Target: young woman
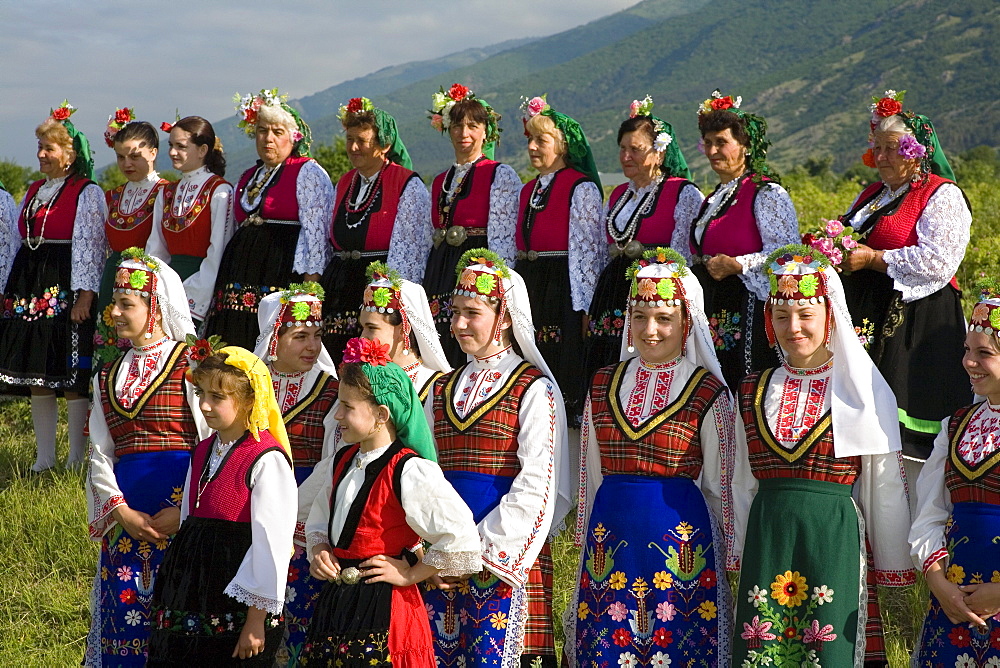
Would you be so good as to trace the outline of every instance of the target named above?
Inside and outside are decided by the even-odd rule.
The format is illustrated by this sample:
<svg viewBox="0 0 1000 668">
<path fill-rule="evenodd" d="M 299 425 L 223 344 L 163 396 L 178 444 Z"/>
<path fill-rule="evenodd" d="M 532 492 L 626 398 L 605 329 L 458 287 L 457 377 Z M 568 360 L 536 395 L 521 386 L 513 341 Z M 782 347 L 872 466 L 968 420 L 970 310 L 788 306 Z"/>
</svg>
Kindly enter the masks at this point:
<svg viewBox="0 0 1000 668">
<path fill-rule="evenodd" d="M 118 167 L 126 179 L 125 183 L 106 192 L 108 215 L 104 228 L 111 252 L 105 263 L 99 293 L 94 348 L 94 373 L 98 371 L 101 364 L 113 361 L 128 344 L 128 339 L 117 336 L 114 320 L 111 314 L 114 279 L 123 251 L 130 247 L 146 248 L 151 234 L 161 225 L 163 213 L 163 189 L 168 182 L 160 178 L 154 167 L 160 142 L 156 130 L 149 122 L 134 120 L 133 109 L 121 108 L 111 115 L 105 135 L 106 142 L 114 149 Z"/>
<path fill-rule="evenodd" d="M 958 665 L 981 666 L 1000 665 L 1000 625 L 996 616 L 1000 609 L 1000 574 L 997 567 L 1000 551 L 995 540 L 1000 524 L 1000 458 L 997 454 L 1000 420 L 1000 299 L 995 283 L 989 283 L 974 308 L 965 341 L 963 363 L 974 393 L 986 399 L 965 407 L 943 421 L 932 452 L 916 483 L 917 513 L 909 537 L 914 565 L 923 571 L 931 592 L 931 603 L 914 656 L 914 666 Z"/>
<path fill-rule="evenodd" d="M 91 538 L 102 543 L 91 601 L 91 627 L 87 639 L 85 666 L 145 666 L 150 628 L 150 604 L 156 575 L 170 541 L 179 526 L 181 496 L 189 464 L 191 443 L 206 437 L 211 433 L 198 409 L 193 386 L 184 379 L 189 368 L 185 338 L 194 333 L 181 280 L 165 263 L 134 248 L 124 249 L 113 277 L 113 297 L 109 312 L 117 336 L 131 344 L 125 354 L 102 368 L 92 383 L 95 402 L 89 421 L 91 447 L 87 483 L 88 520 Z"/>
<path fill-rule="evenodd" d="M 89 142 L 69 119 L 75 109 L 66 102 L 37 128 L 39 170 L 46 177 L 30 185 L 22 202 L 16 229 L 4 230 L 21 244 L 0 280 L 4 299 L 0 320 L 0 382 L 29 389 L 31 396 L 31 411 L 37 451 L 31 470 L 38 473 L 56 465 L 55 441 L 58 416 L 56 392 L 61 391 L 67 399 L 69 450 L 67 465 L 83 465 L 86 455 L 85 428 L 89 404 L 86 394 L 89 387 L 97 294 L 107 246 L 103 231 L 107 213 L 103 191 L 92 181 L 93 167 Z"/>
<path fill-rule="evenodd" d="M 191 359 L 207 354 L 192 372 L 205 421 L 217 433 L 195 446 L 182 500 L 181 528 L 167 552 L 154 586 L 153 619 L 148 666 L 228 665 L 242 659 L 240 665 L 271 666 L 284 636 L 282 613 L 294 532 L 296 491 L 287 438 L 266 365 L 249 351 L 231 345 L 213 353 L 208 342 L 200 341 Z"/>
<path fill-rule="evenodd" d="M 734 484 L 734 493 L 752 500 L 741 567 L 733 663 L 754 665 L 777 664 L 788 658 L 832 666 L 886 665 L 875 584 L 897 587 L 915 583 L 906 542 L 908 508 L 893 394 L 860 343 L 852 326 L 839 277 L 819 252 L 801 245 L 779 247 L 765 261 L 770 296 L 765 306 L 767 337 L 777 346 L 784 360 L 782 366 L 745 377 L 740 392 L 747 447 L 745 453 L 758 487 Z M 870 544 L 874 563 L 871 567 L 866 545 Z"/>
<path fill-rule="evenodd" d="M 427 259 L 423 282 L 429 297 L 431 312 L 450 363 L 456 365 L 466 362 L 465 354 L 450 333 L 451 295 L 454 287 L 456 262 L 464 252 L 474 247 L 486 245 L 508 262 L 513 262 L 517 250 L 514 242 L 521 182 L 512 166 L 493 161 L 494 151 L 500 135 L 499 116 L 487 102 L 461 84 L 455 83 L 446 93 L 443 89 L 432 97 L 431 126 L 449 135 L 456 159 L 452 167 L 436 176 L 431 185 L 433 246 Z"/>
<path fill-rule="evenodd" d="M 552 620 L 553 565 L 548 538 L 558 532 L 570 504 L 564 407 L 559 390 L 535 344 L 530 305 L 524 282 L 494 253 L 482 248 L 467 251 L 458 263 L 462 270 L 453 297 L 452 331 L 471 361 L 437 380 L 425 406 L 433 430 L 440 466 L 473 512 L 482 542 L 481 570 L 471 578 L 447 581 L 425 594 L 435 631 L 435 649 L 440 665 L 513 665 L 538 659 L 545 665 L 556 665 Z"/>
<path fill-rule="evenodd" d="M 469 509 L 447 481 L 438 466 L 424 457 L 435 448 L 417 394 L 403 369 L 391 361 L 379 340 L 353 339 L 348 345 L 341 370 L 340 399 L 336 413 L 347 446 L 336 454 L 332 474 L 317 497 L 307 523 L 306 533 L 314 576 L 327 581 L 317 603 L 301 666 L 394 666 L 426 668 L 435 664 L 428 615 L 416 584 L 436 575 L 458 577 L 480 570 L 479 536 Z M 423 541 L 430 545 L 421 559 L 415 550 Z"/>
<path fill-rule="evenodd" d="M 164 213 L 162 224 L 155 227 L 148 249 L 151 253 L 167 258 L 170 265 L 181 277 L 188 295 L 192 317 L 198 324 L 206 319 L 223 252 L 232 233 L 232 186 L 224 180 L 226 164 L 221 143 L 209 121 L 197 116 L 189 116 L 176 122 L 169 131 L 169 155 L 173 168 L 181 173 L 181 179 L 164 188 Z"/>
<path fill-rule="evenodd" d="M 748 465 L 737 463 L 734 407 L 719 366 L 701 303 L 701 288 L 681 255 L 670 249 L 655 248 L 631 264 L 626 333 L 621 349 L 623 361 L 595 373 L 584 414 L 579 501 L 575 542 L 582 547 L 579 575 L 567 616 L 565 654 L 571 666 L 593 666 L 608 660 L 612 665 L 668 665 L 698 655 L 703 665 L 729 667 L 732 602 L 724 573 L 737 570 L 746 514 L 732 505 L 733 478 L 749 475 Z"/>
<path fill-rule="evenodd" d="M 294 284 L 284 291 L 272 293 L 263 298 L 258 309 L 260 331 L 255 356 L 267 361 L 279 409 L 282 413 L 292 455 L 295 478 L 302 496 L 303 486 L 327 450 L 332 451 L 331 443 L 338 429 L 333 412 L 338 390 L 337 376 L 331 359 L 322 343 L 322 289 L 316 282 Z M 294 667 L 300 657 L 305 636 L 322 583 L 309 575 L 309 564 L 304 547 L 304 522 L 311 507 L 310 503 L 299 502 L 299 521 L 296 525 L 296 548 L 290 564 L 285 604 L 286 638 L 283 653 L 279 651 L 279 659 Z"/>
</svg>

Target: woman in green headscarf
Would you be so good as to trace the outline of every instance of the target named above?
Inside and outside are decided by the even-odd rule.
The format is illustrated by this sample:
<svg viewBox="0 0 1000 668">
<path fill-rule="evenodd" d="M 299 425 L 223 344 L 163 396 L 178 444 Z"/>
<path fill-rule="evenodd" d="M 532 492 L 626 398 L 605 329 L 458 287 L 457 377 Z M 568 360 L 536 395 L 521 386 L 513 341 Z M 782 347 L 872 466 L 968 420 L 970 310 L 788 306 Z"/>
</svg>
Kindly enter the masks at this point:
<svg viewBox="0 0 1000 668">
<path fill-rule="evenodd" d="M 422 283 L 427 255 L 431 247 L 430 196 L 418 174 L 413 171 L 409 155 L 399 135 L 394 118 L 363 97 L 352 99 L 340 109 L 339 117 L 345 130 L 347 155 L 353 167 L 336 184 L 335 202 L 328 235 L 332 248 L 332 256 L 320 280 L 327 296 L 324 305 L 325 345 L 338 363 L 347 341 L 361 333 L 358 318 L 364 290 L 368 283 L 366 269 L 372 261 L 386 262 L 400 273 L 403 278 L 416 283 Z"/>
<path fill-rule="evenodd" d="M 416 391 L 405 371 L 389 359 L 387 346 L 376 340 L 350 339 L 340 370 L 340 395 L 336 414 L 346 446 L 334 455 L 333 473 L 314 503 L 305 528 L 311 575 L 327 582 L 318 598 L 300 664 L 304 666 L 334 665 L 351 666 L 433 666 L 435 661 L 428 615 L 417 584 L 437 575 L 459 577 L 481 570 L 480 538 L 470 510 L 429 456 L 434 452 L 434 442 Z M 414 549 L 423 539 L 429 546 L 421 557 Z"/>
<path fill-rule="evenodd" d="M 915 481 L 920 465 L 930 454 L 941 420 L 972 400 L 968 377 L 961 364 L 966 328 L 955 274 L 964 256 L 970 236 L 971 212 L 942 149 L 930 119 L 902 109 L 903 92 L 889 91 L 872 101 L 868 152 L 863 157 L 865 164 L 878 170 L 880 179 L 864 190 L 840 220 L 860 234 L 860 245 L 847 254 L 841 267 L 852 272 L 844 277 L 845 292 L 855 327 L 868 339 L 867 349 L 896 395 L 903 438 L 903 452 L 909 478 Z"/>
<path fill-rule="evenodd" d="M 65 101 L 37 129 L 39 170 L 46 177 L 30 185 L 22 203 L 15 238 L 22 244 L 0 279 L 4 307 L 0 311 L 0 382 L 30 388 L 32 419 L 36 436 L 37 456 L 32 471 L 39 472 L 54 466 L 57 414 L 56 391 L 62 391 L 67 400 L 70 450 L 67 465 L 83 464 L 85 453 L 84 426 L 86 422 L 96 303 L 107 246 L 104 230 L 107 209 L 103 192 L 93 181 L 93 161 L 88 139 L 68 120 L 75 109 Z"/>
</svg>

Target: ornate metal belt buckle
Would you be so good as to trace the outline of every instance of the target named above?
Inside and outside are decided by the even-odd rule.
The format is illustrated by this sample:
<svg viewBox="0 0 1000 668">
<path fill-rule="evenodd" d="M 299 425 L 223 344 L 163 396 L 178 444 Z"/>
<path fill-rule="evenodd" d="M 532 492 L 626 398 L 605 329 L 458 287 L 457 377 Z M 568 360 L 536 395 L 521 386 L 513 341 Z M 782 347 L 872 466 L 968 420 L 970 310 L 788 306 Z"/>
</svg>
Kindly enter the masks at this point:
<svg viewBox="0 0 1000 668">
<path fill-rule="evenodd" d="M 357 568 L 352 566 L 346 568 L 341 571 L 337 579 L 338 582 L 345 585 L 354 585 L 358 583 L 361 577 L 361 571 Z"/>
<path fill-rule="evenodd" d="M 526 256 L 528 261 L 536 261 L 539 257 L 539 252 L 534 250 L 528 250 Z"/>
<path fill-rule="evenodd" d="M 445 240 L 446 230 L 442 228 L 435 228 L 432 237 L 433 243 L 436 248 Z"/>
<path fill-rule="evenodd" d="M 455 225 L 448 228 L 446 235 L 446 240 L 449 245 L 455 246 L 459 246 L 467 240 L 468 234 L 466 230 L 463 226 Z"/>
<path fill-rule="evenodd" d="M 246 224 L 251 224 L 257 226 L 263 225 L 265 221 L 263 217 L 256 213 L 253 213 L 248 216 L 246 220 Z"/>
<path fill-rule="evenodd" d="M 623 252 L 617 243 L 611 243 L 608 248 L 609 254 L 612 259 L 619 257 Z"/>
<path fill-rule="evenodd" d="M 356 260 L 361 259 L 362 255 L 362 252 L 358 250 L 354 250 L 350 251 L 350 258 Z"/>
<path fill-rule="evenodd" d="M 645 249 L 643 244 L 634 239 L 625 244 L 623 251 L 625 255 L 631 259 L 637 259 L 641 257 Z"/>
</svg>

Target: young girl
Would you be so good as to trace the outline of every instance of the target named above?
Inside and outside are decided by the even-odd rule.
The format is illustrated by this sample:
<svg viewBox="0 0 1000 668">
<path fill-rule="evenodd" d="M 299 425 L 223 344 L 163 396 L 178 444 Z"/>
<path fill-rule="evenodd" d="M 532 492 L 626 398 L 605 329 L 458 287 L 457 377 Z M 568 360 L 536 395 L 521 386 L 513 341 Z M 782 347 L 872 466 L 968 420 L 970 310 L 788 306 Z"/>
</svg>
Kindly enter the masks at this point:
<svg viewBox="0 0 1000 668">
<path fill-rule="evenodd" d="M 752 499 L 741 568 L 733 665 L 783 665 L 788 659 L 827 666 L 885 665 L 875 583 L 896 588 L 916 581 L 907 555 L 905 518 L 908 511 L 894 396 L 858 340 L 850 320 L 839 276 L 819 252 L 798 244 L 778 248 L 765 261 L 770 294 L 765 307 L 767 336 L 784 358 L 782 366 L 749 375 L 742 382 L 740 395 L 747 450 L 739 456 L 747 458 L 757 485 L 734 485 L 734 496 Z M 867 542 L 872 546 L 874 578 L 869 577 Z"/>
<path fill-rule="evenodd" d="M 176 122 L 169 130 L 169 155 L 173 168 L 181 172 L 181 179 L 164 188 L 164 212 L 162 223 L 154 228 L 148 248 L 150 253 L 166 258 L 171 266 L 181 277 L 188 295 L 192 317 L 198 324 L 206 318 L 223 251 L 233 231 L 232 216 L 232 186 L 224 179 L 226 164 L 221 143 L 209 121 L 197 116 L 189 116 Z"/>
<path fill-rule="evenodd" d="M 452 330 L 471 362 L 437 380 L 425 407 L 432 422 L 439 460 L 446 476 L 473 510 L 482 542 L 481 571 L 462 582 L 449 582 L 424 596 L 433 612 L 436 654 L 441 665 L 507 666 L 540 658 L 542 665 L 556 665 L 552 616 L 553 563 L 548 538 L 558 532 L 570 506 L 568 467 L 564 465 L 566 454 L 565 412 L 558 388 L 535 344 L 530 305 L 524 283 L 496 254 L 481 248 L 465 252 L 458 265 L 462 270 L 453 297 Z"/>
<path fill-rule="evenodd" d="M 997 443 L 1000 407 L 1000 284 L 988 283 L 974 309 L 966 337 L 963 365 L 970 378 L 973 392 L 986 399 L 963 408 L 943 421 L 932 452 L 916 483 L 917 513 L 909 537 L 914 565 L 923 571 L 931 592 L 931 603 L 914 656 L 913 666 L 1000 666 L 1000 625 L 995 615 L 1000 611 L 1000 550 L 995 539 L 1000 527 L 1000 473 Z"/>
<path fill-rule="evenodd" d="M 428 616 L 416 584 L 436 575 L 461 576 L 480 570 L 479 536 L 470 510 L 447 481 L 437 465 L 423 458 L 435 447 L 415 389 L 402 368 L 388 360 L 385 346 L 376 340 L 351 339 L 341 367 L 340 399 L 336 415 L 346 442 L 355 444 L 341 449 L 334 459 L 333 473 L 313 505 L 306 528 L 313 576 L 327 581 L 317 603 L 300 666 L 396 666 L 424 668 L 435 665 Z M 422 539 L 430 545 L 422 559 L 413 552 Z"/>
<path fill-rule="evenodd" d="M 191 359 L 204 357 L 192 374 L 206 422 L 217 433 L 195 446 L 184 492 L 180 530 L 167 552 L 154 587 L 153 622 L 148 666 L 191 666 L 232 665 L 244 660 L 240 665 L 271 666 L 284 634 L 282 611 L 294 530 L 296 490 L 285 429 L 274 398 L 271 378 L 264 363 L 245 349 L 231 346 L 212 353 L 207 341 L 197 342 Z"/>
<path fill-rule="evenodd" d="M 179 526 L 181 495 L 190 461 L 190 445 L 211 433 L 198 409 L 193 386 L 184 379 L 189 368 L 185 338 L 194 333 L 181 280 L 167 265 L 135 248 L 127 248 L 114 274 L 113 297 L 109 312 L 117 336 L 132 346 L 113 363 L 104 366 L 92 382 L 95 404 L 89 423 L 91 443 L 87 499 L 90 537 L 102 543 L 92 596 L 91 629 L 87 639 L 85 666 L 145 666 L 150 625 L 150 607 L 155 577 L 172 536 Z"/>
<path fill-rule="evenodd" d="M 314 605 L 323 583 L 309 576 L 309 564 L 304 547 L 304 523 L 315 495 L 306 504 L 302 499 L 303 487 L 326 450 L 333 451 L 331 443 L 337 431 L 333 408 L 338 394 L 338 382 L 331 358 L 322 343 L 322 288 L 315 282 L 302 284 L 294 284 L 284 291 L 271 293 L 262 299 L 258 311 L 260 331 L 255 355 L 266 361 L 273 380 L 274 391 L 285 425 L 293 458 L 294 473 L 299 489 L 299 520 L 296 525 L 296 548 L 290 564 L 285 604 L 287 635 L 283 652 L 279 652 L 279 661 L 287 660 L 290 666 L 297 665 Z"/>
</svg>

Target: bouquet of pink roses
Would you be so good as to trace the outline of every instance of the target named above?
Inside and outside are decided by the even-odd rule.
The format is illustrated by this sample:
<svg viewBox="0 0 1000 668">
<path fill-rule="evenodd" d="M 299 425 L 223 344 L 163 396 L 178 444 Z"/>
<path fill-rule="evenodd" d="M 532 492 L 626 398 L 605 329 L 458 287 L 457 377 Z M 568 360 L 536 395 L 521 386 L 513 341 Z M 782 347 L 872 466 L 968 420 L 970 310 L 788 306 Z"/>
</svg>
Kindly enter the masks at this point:
<svg viewBox="0 0 1000 668">
<path fill-rule="evenodd" d="M 836 266 L 840 265 L 849 254 L 859 245 L 858 241 L 859 235 L 855 233 L 852 227 L 846 226 L 838 219 L 831 220 L 821 219 L 825 226 L 812 233 L 803 235 L 802 240 L 804 244 L 821 252 L 829 258 L 832 264 Z"/>
</svg>

